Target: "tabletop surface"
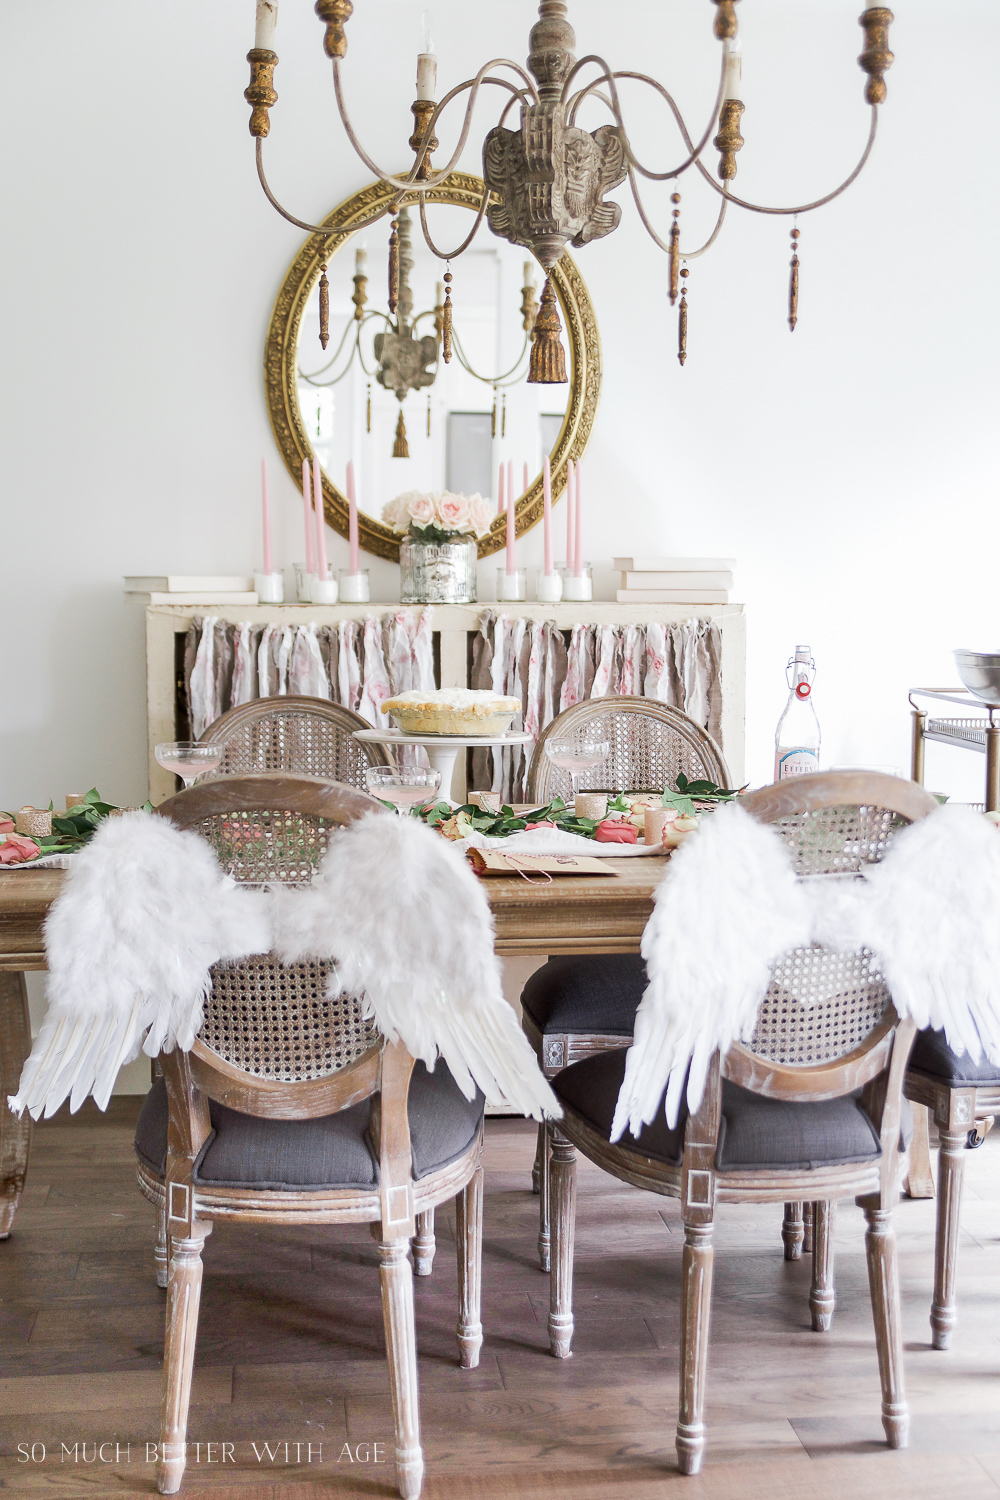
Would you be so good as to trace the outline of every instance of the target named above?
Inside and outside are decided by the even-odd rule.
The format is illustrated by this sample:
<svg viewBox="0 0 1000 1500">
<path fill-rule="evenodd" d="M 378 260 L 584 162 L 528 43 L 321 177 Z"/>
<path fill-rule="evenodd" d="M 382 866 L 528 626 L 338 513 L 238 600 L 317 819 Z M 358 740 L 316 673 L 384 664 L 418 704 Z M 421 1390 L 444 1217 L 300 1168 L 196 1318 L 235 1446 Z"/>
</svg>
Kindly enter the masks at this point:
<svg viewBox="0 0 1000 1500">
<path fill-rule="evenodd" d="M 616 873 L 612 876 L 553 876 L 551 882 L 526 881 L 522 876 L 490 876 L 483 883 L 495 920 L 498 953 L 505 954 L 548 954 L 582 952 L 635 952 L 652 908 L 652 897 L 666 866 L 662 859 L 611 859 L 604 862 Z M 65 871 L 45 869 L 0 872 L 0 969 L 44 968 L 42 923 L 65 878 Z"/>
</svg>

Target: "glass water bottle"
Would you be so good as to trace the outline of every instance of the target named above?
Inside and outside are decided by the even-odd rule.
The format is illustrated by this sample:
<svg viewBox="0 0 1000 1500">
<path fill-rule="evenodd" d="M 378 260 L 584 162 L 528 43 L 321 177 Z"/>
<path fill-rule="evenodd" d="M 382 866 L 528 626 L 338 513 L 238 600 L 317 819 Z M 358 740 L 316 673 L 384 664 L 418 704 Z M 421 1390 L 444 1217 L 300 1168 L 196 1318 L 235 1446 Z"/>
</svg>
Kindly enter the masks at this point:
<svg viewBox="0 0 1000 1500">
<path fill-rule="evenodd" d="M 775 736 L 775 781 L 818 770 L 821 738 L 820 728 L 811 695 L 816 666 L 808 645 L 796 645 L 794 655 L 787 664 L 786 673 L 790 691 L 787 704 L 778 723 Z"/>
</svg>

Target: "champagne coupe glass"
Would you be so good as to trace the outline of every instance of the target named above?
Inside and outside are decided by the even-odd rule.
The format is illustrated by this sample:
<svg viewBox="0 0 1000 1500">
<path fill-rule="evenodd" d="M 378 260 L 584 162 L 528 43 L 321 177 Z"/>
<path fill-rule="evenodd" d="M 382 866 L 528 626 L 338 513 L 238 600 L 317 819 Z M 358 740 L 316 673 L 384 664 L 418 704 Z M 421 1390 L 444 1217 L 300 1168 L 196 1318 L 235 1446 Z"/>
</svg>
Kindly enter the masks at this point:
<svg viewBox="0 0 1000 1500">
<path fill-rule="evenodd" d="M 592 731 L 570 737 L 549 739 L 545 743 L 545 753 L 552 765 L 570 773 L 574 805 L 578 790 L 578 778 L 581 772 L 594 768 L 606 760 L 610 750 L 610 742 Z"/>
<path fill-rule="evenodd" d="M 222 762 L 224 751 L 223 745 L 206 742 L 179 741 L 156 744 L 154 755 L 157 762 L 163 769 L 181 777 L 186 789 L 194 784 L 200 777 L 218 769 Z"/>
<path fill-rule="evenodd" d="M 424 806 L 434 799 L 441 786 L 441 771 L 422 767 L 371 766 L 364 772 L 367 791 L 374 797 L 393 805 L 398 815 L 418 806 Z"/>
</svg>

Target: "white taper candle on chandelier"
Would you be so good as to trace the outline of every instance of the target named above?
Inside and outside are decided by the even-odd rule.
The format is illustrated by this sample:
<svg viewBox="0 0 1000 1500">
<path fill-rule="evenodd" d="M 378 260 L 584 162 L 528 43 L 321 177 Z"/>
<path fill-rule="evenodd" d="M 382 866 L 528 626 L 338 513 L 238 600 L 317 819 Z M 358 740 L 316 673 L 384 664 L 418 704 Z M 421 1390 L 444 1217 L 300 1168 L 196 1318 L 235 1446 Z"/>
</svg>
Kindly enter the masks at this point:
<svg viewBox="0 0 1000 1500">
<path fill-rule="evenodd" d="M 724 41 L 724 55 L 726 59 L 726 69 L 723 96 L 723 101 L 734 100 L 742 100 L 741 84 L 742 72 L 742 51 L 739 37 Z"/>
<path fill-rule="evenodd" d="M 273 50 L 274 33 L 276 28 L 278 5 L 277 0 L 256 0 L 256 24 L 254 45 L 255 49 Z"/>
<path fill-rule="evenodd" d="M 305 560 L 305 569 L 307 574 L 315 574 L 315 529 L 312 511 L 311 482 L 308 458 L 304 458 L 302 462 L 302 490 L 304 506 Z"/>
<path fill-rule="evenodd" d="M 329 573 L 326 548 L 325 521 L 321 469 L 318 457 L 313 458 L 313 487 L 316 517 L 316 571 L 318 579 L 324 581 L 328 579 Z"/>
<path fill-rule="evenodd" d="M 436 101 L 437 73 L 437 57 L 431 52 L 423 52 L 418 54 L 416 84 L 418 101 Z"/>
<path fill-rule="evenodd" d="M 367 250 L 363 247 L 356 250 L 355 259 L 355 275 L 366 275 L 367 259 Z"/>
</svg>

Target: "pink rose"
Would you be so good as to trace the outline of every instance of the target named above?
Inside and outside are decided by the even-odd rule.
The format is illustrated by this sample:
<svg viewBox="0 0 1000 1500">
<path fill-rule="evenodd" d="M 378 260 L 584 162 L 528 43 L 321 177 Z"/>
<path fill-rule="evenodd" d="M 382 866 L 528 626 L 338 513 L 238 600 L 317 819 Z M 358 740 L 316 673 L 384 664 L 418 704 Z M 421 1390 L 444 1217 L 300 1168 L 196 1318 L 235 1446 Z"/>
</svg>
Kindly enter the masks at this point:
<svg viewBox="0 0 1000 1500">
<path fill-rule="evenodd" d="M 435 508 L 433 500 L 429 495 L 414 493 L 409 500 L 407 508 L 407 513 L 412 524 L 422 530 L 435 521 Z"/>
<path fill-rule="evenodd" d="M 493 516 L 493 508 L 489 502 L 477 493 L 468 498 L 469 510 L 469 522 L 476 535 L 481 536 L 489 532 Z"/>
<path fill-rule="evenodd" d="M 525 826 L 525 831 L 530 831 L 541 828 L 556 828 L 557 826 L 553 821 L 546 820 L 535 822 L 527 822 Z"/>
<path fill-rule="evenodd" d="M 455 532 L 467 530 L 470 524 L 469 503 L 466 496 L 445 491 L 438 497 L 436 507 L 439 520 L 444 529 Z"/>
<path fill-rule="evenodd" d="M 7 833 L 2 844 L 0 842 L 0 865 L 11 865 L 25 862 L 34 859 L 42 853 L 40 846 L 31 839 L 12 833 Z"/>
<path fill-rule="evenodd" d="M 0 820 L 0 834 L 14 833 L 16 830 L 15 820 L 4 818 Z"/>
</svg>

